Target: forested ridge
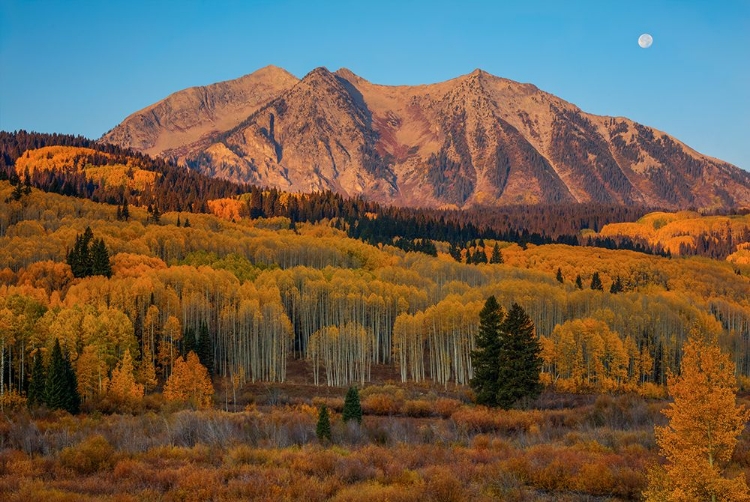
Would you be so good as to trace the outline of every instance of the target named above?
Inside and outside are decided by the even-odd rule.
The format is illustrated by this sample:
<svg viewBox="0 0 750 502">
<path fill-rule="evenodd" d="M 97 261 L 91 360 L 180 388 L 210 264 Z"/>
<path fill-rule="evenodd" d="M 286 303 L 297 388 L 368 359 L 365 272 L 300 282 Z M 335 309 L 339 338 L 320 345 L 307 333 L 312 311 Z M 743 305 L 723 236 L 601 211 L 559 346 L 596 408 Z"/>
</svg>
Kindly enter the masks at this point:
<svg viewBox="0 0 750 502">
<path fill-rule="evenodd" d="M 650 242 L 638 235 L 613 234 L 580 236 L 582 230 L 598 231 L 609 223 L 633 221 L 649 212 L 647 208 L 600 204 L 565 204 L 514 206 L 460 211 L 386 207 L 360 199 L 347 199 L 331 192 L 289 195 L 277 190 L 238 184 L 205 176 L 166 161 L 116 146 L 95 142 L 79 136 L 20 132 L 0 132 L 0 179 L 8 179 L 18 187 L 18 198 L 24 185 L 46 191 L 114 204 L 129 204 L 156 207 L 159 211 L 212 212 L 217 201 L 244 195 L 247 206 L 236 211 L 237 217 L 284 216 L 294 222 L 316 222 L 322 219 L 340 218 L 349 235 L 373 243 L 397 244 L 408 250 L 414 239 L 445 241 L 463 247 L 472 239 L 487 238 L 520 243 L 545 244 L 554 242 L 575 245 L 588 245 L 613 249 L 628 249 L 654 254 L 670 253 L 658 242 Z M 702 255 L 716 254 L 703 244 L 710 239 L 695 235 L 695 244 L 686 243 L 685 252 Z"/>
<path fill-rule="evenodd" d="M 723 347 L 730 351 L 741 375 L 750 375 L 750 284 L 743 266 L 702 259 L 671 259 L 627 251 L 560 245 L 527 246 L 487 240 L 483 249 L 498 247 L 503 263 L 460 264 L 449 254 L 450 244 L 438 241 L 435 257 L 390 246 L 375 246 L 347 237 L 334 220 L 292 225 L 287 217 L 244 219 L 234 223 L 211 215 L 164 212 L 157 221 L 145 209 L 131 206 L 128 220 L 118 219 L 119 207 L 34 190 L 15 202 L 9 182 L 1 182 L 0 199 L 8 200 L 0 210 L 0 255 L 3 308 L 3 379 L 7 389 L 24 394 L 28 386 L 29 367 L 36 352 L 48 353 L 58 338 L 79 372 L 78 384 L 85 400 L 94 400 L 106 389 L 105 380 L 128 350 L 137 367 L 152 366 L 161 386 L 171 372 L 175 359 L 197 345 L 201 332 L 214 376 L 245 381 L 284 381 L 289 357 L 308 360 L 310 382 L 338 385 L 368 381 L 372 365 L 394 365 L 404 381 L 465 385 L 472 376 L 471 359 L 482 301 L 492 294 L 506 307 L 515 301 L 529 313 L 543 345 L 543 379 L 547 384 L 570 391 L 648 388 L 664 384 L 667 372 L 677 370 L 682 340 L 695 322 L 716 333 Z M 111 271 L 76 278 L 68 260 L 84 234 L 90 242 L 102 242 L 111 260 Z"/>
</svg>

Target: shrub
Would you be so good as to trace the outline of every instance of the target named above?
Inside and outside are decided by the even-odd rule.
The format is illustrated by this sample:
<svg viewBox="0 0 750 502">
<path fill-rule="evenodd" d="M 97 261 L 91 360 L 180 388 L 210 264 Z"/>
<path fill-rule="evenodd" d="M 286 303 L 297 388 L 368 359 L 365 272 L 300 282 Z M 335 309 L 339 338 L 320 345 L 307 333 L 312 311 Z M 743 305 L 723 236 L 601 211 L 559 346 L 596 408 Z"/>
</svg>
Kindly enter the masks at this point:
<svg viewBox="0 0 750 502">
<path fill-rule="evenodd" d="M 102 435 L 97 434 L 86 439 L 77 445 L 65 448 L 60 453 L 59 461 L 63 467 L 71 469 L 80 474 L 89 474 L 108 469 L 112 466 L 114 449 L 106 439 Z"/>
<path fill-rule="evenodd" d="M 393 396 L 383 393 L 381 393 L 368 395 L 362 402 L 362 409 L 366 414 L 379 415 L 393 415 L 399 411 L 399 404 Z"/>
</svg>

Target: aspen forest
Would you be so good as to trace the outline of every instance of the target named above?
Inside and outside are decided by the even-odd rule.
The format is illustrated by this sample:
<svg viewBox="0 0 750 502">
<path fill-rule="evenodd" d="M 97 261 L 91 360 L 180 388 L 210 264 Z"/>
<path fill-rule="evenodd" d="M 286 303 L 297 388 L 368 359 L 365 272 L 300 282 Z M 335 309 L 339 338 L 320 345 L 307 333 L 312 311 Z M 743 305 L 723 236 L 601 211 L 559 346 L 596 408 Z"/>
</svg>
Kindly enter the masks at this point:
<svg viewBox="0 0 750 502">
<path fill-rule="evenodd" d="M 641 500 L 648 481 L 646 467 L 660 461 L 653 425 L 664 426 L 670 383 L 680 372 L 685 344 L 696 330 L 706 335 L 733 366 L 741 403 L 750 387 L 750 215 L 581 208 L 576 229 L 563 209 L 557 218 L 570 226 L 549 224 L 553 216 L 529 210 L 527 228 L 520 208 L 493 220 L 438 211 L 396 210 L 328 194 L 299 195 L 189 176 L 197 188 L 168 195 L 164 184 L 176 166 L 74 139 L 15 138 L 4 138 L 0 182 L 0 417 L 0 497 L 4 500 L 227 500 Z M 529 403 L 506 410 L 477 405 L 470 386 L 482 308 L 491 295 L 505 312 L 515 305 L 530 318 L 540 348 L 542 393 Z M 733 453 L 722 458 L 732 476 L 750 476 L 750 436 L 742 432 Z M 49 405 L 57 367 L 79 400 L 75 407 Z M 343 421 L 344 396 L 351 387 L 360 389 L 362 423 Z M 315 436 L 321 406 L 331 417 L 326 443 Z M 385 229 L 379 234 L 370 227 L 381 221 Z"/>
</svg>

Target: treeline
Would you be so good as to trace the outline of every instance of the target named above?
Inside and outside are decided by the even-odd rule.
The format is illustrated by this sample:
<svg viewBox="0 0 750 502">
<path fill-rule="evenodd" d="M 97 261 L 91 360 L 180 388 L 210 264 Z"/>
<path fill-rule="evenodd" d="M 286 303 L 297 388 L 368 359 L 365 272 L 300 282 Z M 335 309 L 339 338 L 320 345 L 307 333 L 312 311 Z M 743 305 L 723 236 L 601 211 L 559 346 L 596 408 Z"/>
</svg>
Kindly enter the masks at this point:
<svg viewBox="0 0 750 502">
<path fill-rule="evenodd" d="M 168 211 L 210 213 L 209 201 L 241 196 L 248 206 L 240 208 L 239 215 L 251 218 L 287 217 L 293 223 L 338 220 L 349 236 L 371 244 L 391 244 L 403 249 L 433 254 L 432 241 L 442 241 L 464 248 L 475 238 L 536 245 L 556 243 L 628 250 L 664 256 L 669 254 L 662 246 L 634 236 L 582 237 L 581 230 L 597 231 L 609 223 L 635 221 L 652 210 L 647 208 L 602 203 L 529 205 L 461 210 L 445 210 L 386 207 L 357 197 L 347 198 L 329 191 L 300 194 L 289 194 L 273 188 L 269 189 L 208 177 L 195 171 L 177 166 L 169 161 L 108 144 L 101 144 L 79 136 L 20 132 L 0 132 L 0 179 L 9 179 L 17 188 L 18 199 L 32 186 L 50 192 L 119 205 L 130 203 L 141 207 L 151 206 L 160 213 Z M 96 183 L 83 170 L 69 169 L 36 170 L 18 175 L 14 164 L 27 149 L 53 145 L 90 148 L 100 153 L 85 155 L 75 161 L 81 166 L 88 164 L 93 166 L 120 164 L 159 173 L 154 182 L 141 189 Z M 709 236 L 699 236 L 693 246 L 684 245 L 684 254 L 724 258 L 738 242 L 748 242 L 739 238 L 731 244 Z"/>
</svg>

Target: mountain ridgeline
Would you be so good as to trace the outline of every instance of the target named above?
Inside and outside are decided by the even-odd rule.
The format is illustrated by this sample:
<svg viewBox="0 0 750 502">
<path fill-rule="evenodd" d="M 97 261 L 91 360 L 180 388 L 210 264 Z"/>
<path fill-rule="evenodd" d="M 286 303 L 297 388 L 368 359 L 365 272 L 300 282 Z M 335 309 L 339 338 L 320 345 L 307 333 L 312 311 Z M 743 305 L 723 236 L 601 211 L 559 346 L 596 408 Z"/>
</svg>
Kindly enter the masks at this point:
<svg viewBox="0 0 750 502">
<path fill-rule="evenodd" d="M 593 115 L 534 86 L 496 77 L 480 70 L 442 83 L 416 86 L 386 86 L 373 84 L 343 68 L 334 73 L 319 67 L 300 80 L 280 68 L 267 67 L 235 80 L 181 91 L 128 117 L 101 140 L 176 161 L 210 176 L 295 192 L 330 191 L 390 205 L 450 209 L 527 204 L 583 202 L 669 208 L 721 209 L 750 206 L 750 173 L 719 160 L 704 156 L 666 134 L 624 118 Z"/>
</svg>

